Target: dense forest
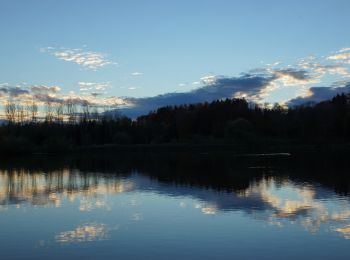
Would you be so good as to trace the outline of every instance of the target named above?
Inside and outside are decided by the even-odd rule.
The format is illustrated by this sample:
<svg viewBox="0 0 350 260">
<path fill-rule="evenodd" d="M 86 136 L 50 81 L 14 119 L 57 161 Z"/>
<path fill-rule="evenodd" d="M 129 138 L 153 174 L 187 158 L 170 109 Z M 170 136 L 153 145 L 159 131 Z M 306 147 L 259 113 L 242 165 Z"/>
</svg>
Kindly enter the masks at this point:
<svg viewBox="0 0 350 260">
<path fill-rule="evenodd" d="M 243 145 L 267 145 L 271 143 L 298 144 L 309 144 L 346 143 L 350 141 L 350 94 L 340 94 L 329 100 L 316 104 L 285 108 L 276 104 L 272 108 L 250 103 L 243 99 L 228 99 L 205 103 L 163 107 L 134 120 L 123 116 L 111 117 L 107 114 L 101 115 L 80 114 L 75 118 L 70 117 L 65 121 L 63 109 L 60 118 L 56 117 L 52 114 L 44 120 L 16 120 L 15 116 L 0 127 L 0 153 L 53 152 L 72 150 L 81 147 L 112 145 L 156 144 L 220 144 Z M 6 106 L 7 113 L 11 112 L 10 107 Z"/>
</svg>

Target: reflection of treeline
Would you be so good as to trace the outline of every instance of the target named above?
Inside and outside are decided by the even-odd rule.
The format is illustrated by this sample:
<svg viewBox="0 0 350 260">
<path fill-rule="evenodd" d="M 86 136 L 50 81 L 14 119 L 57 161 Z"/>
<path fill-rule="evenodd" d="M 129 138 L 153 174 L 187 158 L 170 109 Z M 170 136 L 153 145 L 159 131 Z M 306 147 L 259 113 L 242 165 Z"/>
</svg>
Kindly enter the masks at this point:
<svg viewBox="0 0 350 260">
<path fill-rule="evenodd" d="M 2 173 L 7 173 L 7 182 L 5 186 L 11 186 L 13 190 L 20 190 L 14 186 L 19 186 L 26 187 L 25 183 L 31 186 L 33 191 L 38 190 L 36 184 L 48 186 L 48 188 L 42 191 L 57 192 L 70 191 L 72 192 L 84 188 L 84 190 L 94 189 L 99 183 L 108 178 L 110 182 L 116 184 L 118 179 L 125 180 L 136 172 L 141 175 L 151 178 L 164 183 L 215 189 L 215 190 L 236 191 L 248 188 L 249 184 L 253 181 L 257 181 L 262 178 L 263 172 L 261 168 L 247 168 L 247 166 L 253 166 L 262 164 L 261 158 L 234 158 L 231 154 L 225 153 L 205 155 L 196 153 L 133 153 L 123 152 L 112 155 L 108 154 L 102 154 L 86 155 L 82 157 L 78 155 L 63 157 L 59 156 L 51 157 L 43 157 L 39 156 L 27 157 L 14 160 L 8 160 L 0 162 L 0 184 L 1 182 Z M 36 178 L 36 182 L 30 179 L 31 175 Z M 23 177 L 25 181 L 21 180 Z"/>
<path fill-rule="evenodd" d="M 29 202 L 34 205 L 58 204 L 61 199 L 58 195 L 65 194 L 68 198 L 73 199 L 78 195 L 88 196 L 95 196 L 99 193 L 104 192 L 109 192 L 113 193 L 125 191 L 132 187 L 129 183 L 124 181 L 117 175 L 110 174 L 110 175 L 101 177 L 98 173 L 82 173 L 78 171 L 73 171 L 68 169 L 47 171 L 46 173 L 32 171 L 28 169 L 23 169 L 9 168 L 5 170 L 0 170 L 0 205 L 25 203 Z"/>
<path fill-rule="evenodd" d="M 47 106 L 46 121 L 35 121 L 35 107 L 29 107 L 26 111 L 31 112 L 32 120 L 22 120 L 22 110 L 18 108 L 14 109 L 12 104 L 6 104 L 6 111 L 9 115 L 10 123 L 0 127 L 0 148 L 2 152 L 49 151 L 63 151 L 72 148 L 111 144 L 120 144 L 124 145 L 139 144 L 186 143 L 196 144 L 212 143 L 224 143 L 254 147 L 259 145 L 263 147 L 272 143 L 282 144 L 329 143 L 350 141 L 350 96 L 343 94 L 335 97 L 331 100 L 319 103 L 312 106 L 302 106 L 286 109 L 278 105 L 271 108 L 251 104 L 243 99 L 230 99 L 208 103 L 164 107 L 134 120 L 124 117 L 109 117 L 103 116 L 111 113 L 91 112 L 90 106 L 82 104 L 78 120 L 76 109 L 69 102 L 65 104 L 66 113 L 62 113 L 63 108 Z M 17 115 L 7 111 L 16 111 Z M 67 116 L 67 120 L 63 119 L 63 115 Z"/>
<path fill-rule="evenodd" d="M 70 172 L 69 176 L 77 176 L 72 173 L 77 172 L 82 183 L 94 183 L 84 179 L 92 180 L 94 175 L 97 179 L 106 178 L 115 178 L 124 179 L 136 172 L 155 179 L 163 183 L 200 187 L 229 191 L 238 191 L 248 188 L 251 183 L 260 181 L 263 176 L 278 176 L 282 181 L 286 177 L 290 178 L 297 183 L 319 183 L 341 194 L 348 194 L 350 190 L 347 157 L 332 157 L 327 154 L 309 154 L 305 153 L 293 156 L 236 156 L 231 152 L 210 153 L 206 154 L 195 152 L 132 152 L 118 151 L 112 154 L 108 153 L 86 154 L 82 156 L 77 154 L 66 156 L 35 156 L 16 158 L 9 158 L 0 162 L 0 172 L 12 173 L 17 172 L 40 173 L 40 176 L 48 181 L 58 173 Z M 76 187 L 75 182 L 76 178 L 70 178 L 70 188 Z M 61 183 L 60 178 L 54 178 L 52 180 Z"/>
</svg>

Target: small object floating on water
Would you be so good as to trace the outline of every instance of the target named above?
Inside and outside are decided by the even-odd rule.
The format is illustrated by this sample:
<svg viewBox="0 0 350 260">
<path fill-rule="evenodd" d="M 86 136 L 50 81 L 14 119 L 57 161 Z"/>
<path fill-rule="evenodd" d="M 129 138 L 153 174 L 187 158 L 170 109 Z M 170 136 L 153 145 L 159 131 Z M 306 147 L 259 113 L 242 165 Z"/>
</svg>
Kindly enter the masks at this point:
<svg viewBox="0 0 350 260">
<path fill-rule="evenodd" d="M 233 156 L 250 156 L 254 157 L 263 156 L 291 156 L 291 154 L 289 153 L 262 153 L 260 154 L 236 154 Z"/>
</svg>

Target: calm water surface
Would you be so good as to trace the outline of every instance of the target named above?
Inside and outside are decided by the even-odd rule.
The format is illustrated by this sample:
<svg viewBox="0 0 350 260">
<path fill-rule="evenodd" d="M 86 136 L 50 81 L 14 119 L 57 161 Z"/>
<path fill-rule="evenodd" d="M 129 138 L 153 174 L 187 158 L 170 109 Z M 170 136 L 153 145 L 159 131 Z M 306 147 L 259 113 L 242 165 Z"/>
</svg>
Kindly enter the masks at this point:
<svg viewBox="0 0 350 260">
<path fill-rule="evenodd" d="M 267 166 L 261 163 L 248 164 L 238 168 L 232 167 L 232 163 L 223 162 L 216 168 L 218 162 L 205 158 L 196 163 L 185 163 L 186 159 L 177 158 L 166 161 L 129 162 L 114 160 L 92 161 L 84 158 L 77 163 L 64 161 L 53 166 L 42 166 L 51 164 L 45 159 L 17 165 L 5 164 L 0 170 L 0 259 L 74 259 L 80 257 L 87 259 L 119 258 L 124 259 L 233 259 L 255 259 L 259 258 L 274 259 L 287 258 L 350 259 L 350 199 L 347 193 L 348 182 L 346 178 L 337 183 L 329 180 L 338 178 L 317 178 L 317 170 L 307 169 L 303 172 L 298 169 L 290 170 L 288 166 L 282 167 Z"/>
</svg>

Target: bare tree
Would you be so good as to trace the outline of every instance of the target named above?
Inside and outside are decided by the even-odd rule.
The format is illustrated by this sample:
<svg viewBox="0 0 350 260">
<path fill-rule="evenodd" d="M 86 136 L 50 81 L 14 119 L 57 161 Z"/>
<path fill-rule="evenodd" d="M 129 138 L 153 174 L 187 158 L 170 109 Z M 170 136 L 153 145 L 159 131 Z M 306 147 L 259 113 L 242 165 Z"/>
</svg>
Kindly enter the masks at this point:
<svg viewBox="0 0 350 260">
<path fill-rule="evenodd" d="M 63 104 L 61 102 L 57 102 L 54 107 L 55 115 L 57 123 L 58 122 L 62 122 L 63 120 L 63 112 L 64 114 L 63 108 Z"/>
<path fill-rule="evenodd" d="M 45 109 L 46 115 L 45 120 L 50 123 L 53 121 L 53 109 L 52 102 L 49 100 L 48 99 L 45 103 Z"/>
<path fill-rule="evenodd" d="M 32 102 L 27 104 L 27 110 L 29 113 L 30 118 L 32 122 L 36 122 L 37 117 L 38 113 L 38 106 L 35 102 L 34 99 Z"/>
<path fill-rule="evenodd" d="M 73 99 L 68 99 L 66 102 L 66 110 L 68 118 L 68 122 L 73 124 L 74 122 L 75 124 L 76 119 L 76 115 L 77 109 L 76 104 Z"/>
<path fill-rule="evenodd" d="M 90 120 L 90 105 L 88 101 L 86 100 L 85 99 L 82 103 L 82 112 L 83 116 L 82 119 L 85 123 L 86 122 Z"/>
<path fill-rule="evenodd" d="M 5 105 L 5 113 L 6 117 L 9 122 L 10 123 L 14 123 L 16 119 L 16 104 L 12 101 L 9 100 Z"/>
<path fill-rule="evenodd" d="M 16 106 L 17 116 L 16 114 L 17 120 L 17 122 L 21 124 L 23 124 L 25 120 L 25 110 L 24 106 L 20 103 L 17 103 Z"/>
<path fill-rule="evenodd" d="M 26 101 L 24 107 L 24 113 L 25 121 L 28 122 L 31 120 L 30 113 L 30 102 L 28 101 Z"/>
</svg>

